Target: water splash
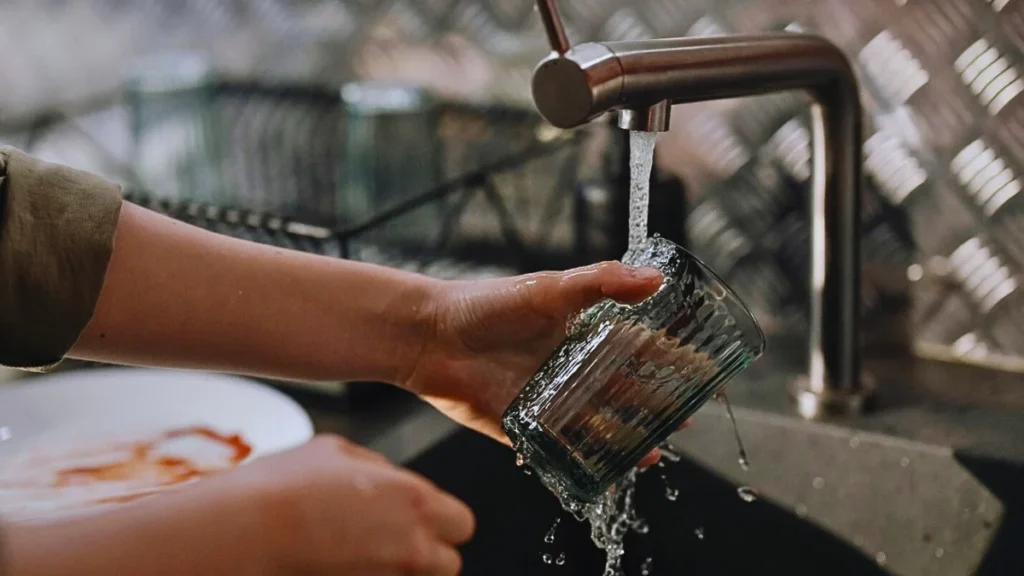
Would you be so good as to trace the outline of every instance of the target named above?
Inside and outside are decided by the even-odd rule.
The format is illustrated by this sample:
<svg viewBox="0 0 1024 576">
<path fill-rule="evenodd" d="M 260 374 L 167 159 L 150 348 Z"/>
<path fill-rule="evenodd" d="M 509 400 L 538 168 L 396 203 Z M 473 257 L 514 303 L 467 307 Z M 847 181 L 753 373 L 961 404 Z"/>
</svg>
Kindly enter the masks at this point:
<svg viewBox="0 0 1024 576">
<path fill-rule="evenodd" d="M 753 488 L 748 486 L 742 486 L 737 489 L 738 496 L 744 501 L 748 503 L 752 503 L 758 499 L 757 491 Z"/>
<path fill-rule="evenodd" d="M 644 560 L 641 566 L 641 576 L 651 576 L 653 573 L 653 558 L 649 557 Z"/>
<path fill-rule="evenodd" d="M 739 432 L 737 422 L 730 402 L 726 394 L 723 392 L 717 396 L 724 404 L 733 429 L 735 440 L 737 444 L 738 454 L 738 463 L 744 471 L 748 471 L 750 467 L 749 459 L 741 436 Z"/>
<path fill-rule="evenodd" d="M 556 518 L 554 522 L 546 534 L 544 538 L 545 543 L 550 544 L 554 542 L 555 538 L 556 531 L 558 527 L 561 520 L 560 518 Z"/>
<path fill-rule="evenodd" d="M 630 172 L 631 176 L 630 191 L 629 238 L 629 248 L 636 247 L 646 239 L 648 234 L 648 221 L 650 176 L 653 164 L 653 157 L 657 134 L 653 132 L 630 131 Z"/>
<path fill-rule="evenodd" d="M 673 449 L 667 444 L 662 444 L 659 448 L 662 458 L 672 463 L 677 463 L 681 460 L 682 456 Z"/>
<path fill-rule="evenodd" d="M 591 527 L 591 539 L 599 548 L 605 551 L 606 561 L 604 576 L 622 576 L 622 557 L 624 553 L 624 541 L 626 533 L 644 521 L 637 516 L 633 501 L 638 471 L 634 469 L 594 503 L 586 503 L 573 500 L 557 489 L 553 490 L 564 508 L 580 520 L 587 520 Z M 551 489 L 552 483 L 549 477 L 547 484 Z"/>
</svg>

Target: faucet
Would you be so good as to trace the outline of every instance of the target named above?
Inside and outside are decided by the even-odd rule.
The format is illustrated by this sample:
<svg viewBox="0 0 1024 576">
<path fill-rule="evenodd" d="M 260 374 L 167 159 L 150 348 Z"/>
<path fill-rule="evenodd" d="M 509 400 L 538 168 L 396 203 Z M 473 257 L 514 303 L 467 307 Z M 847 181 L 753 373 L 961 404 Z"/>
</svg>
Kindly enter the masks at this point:
<svg viewBox="0 0 1024 576">
<path fill-rule="evenodd" d="M 859 330 L 861 297 L 860 262 L 862 115 L 858 83 L 851 64 L 839 48 L 823 38 L 808 34 L 785 33 L 591 43 L 570 46 L 554 0 L 536 1 L 553 52 L 538 64 L 532 79 L 532 93 L 538 111 L 548 122 L 561 129 L 575 128 L 609 112 L 615 114 L 619 128 L 660 133 L 669 130 L 671 105 L 803 89 L 812 97 L 812 175 L 810 189 L 811 250 L 810 305 L 807 373 L 797 378 L 789 388 L 799 414 L 808 419 L 859 412 L 871 405 L 875 388 L 869 376 L 861 372 Z"/>
</svg>

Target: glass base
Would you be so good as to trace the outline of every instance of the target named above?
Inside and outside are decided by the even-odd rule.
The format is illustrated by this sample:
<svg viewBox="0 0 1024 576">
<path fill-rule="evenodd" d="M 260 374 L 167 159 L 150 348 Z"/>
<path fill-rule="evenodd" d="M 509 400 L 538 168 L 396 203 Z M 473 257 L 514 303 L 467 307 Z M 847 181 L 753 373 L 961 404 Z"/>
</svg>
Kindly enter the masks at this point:
<svg viewBox="0 0 1024 576">
<path fill-rule="evenodd" d="M 586 503 L 593 503 L 610 487 L 600 481 L 597 475 L 588 469 L 580 458 L 570 449 L 558 441 L 540 424 L 519 431 L 516 445 L 526 461 L 548 487 L 563 499 L 567 498 Z"/>
</svg>

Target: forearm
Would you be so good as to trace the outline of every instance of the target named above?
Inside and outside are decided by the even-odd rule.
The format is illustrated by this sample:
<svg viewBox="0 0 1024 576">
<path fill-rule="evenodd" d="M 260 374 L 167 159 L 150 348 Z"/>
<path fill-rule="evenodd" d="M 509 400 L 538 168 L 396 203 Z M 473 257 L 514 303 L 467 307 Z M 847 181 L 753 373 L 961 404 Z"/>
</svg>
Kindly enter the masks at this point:
<svg viewBox="0 0 1024 576">
<path fill-rule="evenodd" d="M 116 575 L 174 576 L 185 574 L 192 576 L 219 576 L 225 574 L 256 576 L 273 573 L 275 542 L 267 540 L 260 531 L 263 526 L 252 506 L 244 506 L 244 499 L 222 494 L 210 494 L 187 490 L 178 495 L 170 494 L 120 509 L 78 518 L 65 518 L 39 524 L 15 524 L 7 527 L 8 563 L 2 576 L 69 576 Z M 210 509 L 231 516 L 210 517 Z M 223 502 L 230 502 L 231 506 L 226 510 Z"/>
<path fill-rule="evenodd" d="M 397 382 L 419 351 L 427 326 L 425 305 L 436 282 L 425 277 L 371 265 L 304 254 L 223 237 L 126 203 L 119 219 L 114 248 L 94 316 L 72 351 L 71 357 L 117 363 L 223 371 L 271 377 L 310 380 L 368 380 Z"/>
<path fill-rule="evenodd" d="M 9 555 L 9 550 L 6 538 L 6 528 L 2 521 L 0 521 L 0 576 L 11 576 L 11 559 Z"/>
</svg>

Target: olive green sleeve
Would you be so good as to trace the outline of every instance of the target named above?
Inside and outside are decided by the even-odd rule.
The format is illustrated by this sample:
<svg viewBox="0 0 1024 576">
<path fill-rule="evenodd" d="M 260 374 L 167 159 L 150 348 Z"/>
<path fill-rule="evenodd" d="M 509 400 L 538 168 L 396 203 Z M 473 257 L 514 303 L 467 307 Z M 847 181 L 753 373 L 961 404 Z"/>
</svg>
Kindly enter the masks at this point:
<svg viewBox="0 0 1024 576">
<path fill-rule="evenodd" d="M 24 369 L 44 371 L 58 364 L 73 346 L 93 315 L 113 248 L 115 233 L 121 206 L 120 187 L 94 175 L 38 160 L 12 147 L 0 147 L 0 303 L 0 365 Z"/>
</svg>

